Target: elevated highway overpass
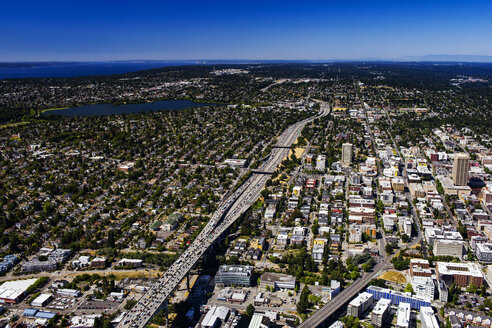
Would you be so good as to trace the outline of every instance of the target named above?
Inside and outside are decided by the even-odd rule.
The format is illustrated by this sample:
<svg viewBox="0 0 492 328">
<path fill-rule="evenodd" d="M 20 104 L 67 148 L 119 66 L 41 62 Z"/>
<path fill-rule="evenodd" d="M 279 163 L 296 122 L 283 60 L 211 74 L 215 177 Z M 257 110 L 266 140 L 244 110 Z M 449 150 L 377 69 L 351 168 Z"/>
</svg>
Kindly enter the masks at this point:
<svg viewBox="0 0 492 328">
<path fill-rule="evenodd" d="M 217 210 L 212 216 L 210 220 L 195 240 L 168 269 L 155 285 L 150 288 L 139 300 L 132 310 L 127 313 L 117 327 L 122 328 L 144 328 L 155 314 L 165 306 L 167 299 L 176 289 L 179 284 L 200 258 L 217 239 L 256 201 L 269 178 L 269 174 L 253 174 L 235 191 L 227 195 L 220 203 Z M 298 137 L 305 125 L 315 119 L 327 115 L 330 111 L 325 109 L 315 116 L 296 123 L 285 130 L 279 138 L 269 157 L 256 169 L 260 172 L 273 172 L 289 153 L 290 147 Z"/>
</svg>

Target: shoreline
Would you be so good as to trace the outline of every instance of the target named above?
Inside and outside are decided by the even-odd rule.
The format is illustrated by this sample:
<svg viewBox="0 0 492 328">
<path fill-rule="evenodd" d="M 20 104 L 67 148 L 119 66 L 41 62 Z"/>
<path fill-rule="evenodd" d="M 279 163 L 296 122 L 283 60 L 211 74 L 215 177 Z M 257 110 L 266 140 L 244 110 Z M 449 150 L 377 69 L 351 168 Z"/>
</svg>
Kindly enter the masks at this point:
<svg viewBox="0 0 492 328">
<path fill-rule="evenodd" d="M 151 101 L 133 102 L 129 102 L 115 103 L 105 102 L 81 105 L 77 106 L 54 108 L 45 109 L 41 110 L 39 116 L 47 115 L 78 116 L 103 116 L 107 115 L 120 114 L 120 113 L 100 113 L 96 114 L 74 115 L 65 115 L 63 112 L 68 109 L 79 110 L 83 107 L 85 107 L 96 106 L 111 106 L 117 108 L 124 106 L 135 106 L 151 104 L 157 104 L 157 107 L 160 102 L 164 106 L 173 102 L 190 102 L 190 106 L 186 106 L 182 108 L 152 108 L 144 109 L 146 108 L 141 108 L 137 111 L 134 109 L 126 112 L 122 112 L 121 114 L 127 114 L 145 112 L 152 112 L 166 110 L 179 110 L 191 108 L 196 108 L 210 106 L 223 106 L 224 104 L 215 103 L 203 101 L 197 101 L 189 99 L 162 99 L 160 100 Z M 60 113 L 50 113 L 48 112 L 60 111 Z M 89 110 L 94 110 L 94 108 L 90 108 Z"/>
<path fill-rule="evenodd" d="M 41 112 L 41 114 L 45 112 L 53 111 L 58 110 L 62 110 L 72 108 L 74 107 L 61 107 L 59 108 L 50 108 L 41 110 L 40 114 Z"/>
</svg>

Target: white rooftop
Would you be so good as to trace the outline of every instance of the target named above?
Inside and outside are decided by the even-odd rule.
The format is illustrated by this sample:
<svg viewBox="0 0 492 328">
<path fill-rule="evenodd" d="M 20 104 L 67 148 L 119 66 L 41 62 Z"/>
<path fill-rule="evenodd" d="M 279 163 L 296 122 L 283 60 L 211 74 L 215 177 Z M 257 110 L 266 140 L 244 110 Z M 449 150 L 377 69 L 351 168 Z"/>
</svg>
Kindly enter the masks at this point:
<svg viewBox="0 0 492 328">
<path fill-rule="evenodd" d="M 397 312 L 397 327 L 407 327 L 409 326 L 410 318 L 410 314 L 411 312 L 409 303 L 400 302 L 399 305 Z"/>
<path fill-rule="evenodd" d="M 52 297 L 52 295 L 50 294 L 40 294 L 39 296 L 34 299 L 31 303 L 31 305 L 36 306 L 38 305 L 36 304 L 41 304 L 43 303 Z"/>
<path fill-rule="evenodd" d="M 374 308 L 373 311 L 373 313 L 378 315 L 382 315 L 390 305 L 392 300 L 381 298 L 377 303 Z"/>
<path fill-rule="evenodd" d="M 367 292 L 362 292 L 364 293 L 359 294 L 356 298 L 352 300 L 349 304 L 353 306 L 359 306 L 365 302 L 369 299 L 373 297 L 373 295 Z"/>
<path fill-rule="evenodd" d="M 469 263 L 456 262 L 458 263 L 451 262 L 453 263 L 443 262 L 436 262 L 437 271 L 441 274 L 451 275 L 458 274 L 464 274 L 477 277 L 483 277 L 479 264 L 468 262 Z"/>
<path fill-rule="evenodd" d="M 439 328 L 439 325 L 435 316 L 434 313 L 433 309 L 430 307 L 421 307 L 420 310 L 420 318 L 422 322 L 422 326 L 424 326 L 428 328 Z"/>
<path fill-rule="evenodd" d="M 24 292 L 29 287 L 37 281 L 37 278 L 31 278 L 33 279 L 16 280 L 12 281 L 8 281 L 0 285 L 0 289 L 6 289 L 13 290 L 22 291 Z"/>
</svg>

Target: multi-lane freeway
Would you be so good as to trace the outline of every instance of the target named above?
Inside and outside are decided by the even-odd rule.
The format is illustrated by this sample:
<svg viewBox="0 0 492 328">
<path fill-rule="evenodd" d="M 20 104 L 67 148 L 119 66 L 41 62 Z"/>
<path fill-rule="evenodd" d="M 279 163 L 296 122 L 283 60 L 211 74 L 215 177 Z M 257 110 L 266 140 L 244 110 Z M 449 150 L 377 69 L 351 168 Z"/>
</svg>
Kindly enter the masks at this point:
<svg viewBox="0 0 492 328">
<path fill-rule="evenodd" d="M 229 194 L 221 202 L 208 223 L 194 241 L 171 266 L 153 287 L 148 290 L 139 300 L 135 306 L 125 316 L 117 327 L 124 328 L 144 328 L 150 320 L 162 307 L 181 281 L 213 243 L 255 202 L 269 177 L 267 174 L 253 174 L 235 191 Z M 324 116 L 329 112 L 327 108 L 323 108 L 317 116 L 298 122 L 285 130 L 277 140 L 276 146 L 283 147 L 291 146 L 299 136 L 304 126 L 316 118 Z M 273 172 L 281 162 L 289 153 L 289 148 L 273 148 L 270 155 L 257 170 L 264 172 Z"/>
</svg>

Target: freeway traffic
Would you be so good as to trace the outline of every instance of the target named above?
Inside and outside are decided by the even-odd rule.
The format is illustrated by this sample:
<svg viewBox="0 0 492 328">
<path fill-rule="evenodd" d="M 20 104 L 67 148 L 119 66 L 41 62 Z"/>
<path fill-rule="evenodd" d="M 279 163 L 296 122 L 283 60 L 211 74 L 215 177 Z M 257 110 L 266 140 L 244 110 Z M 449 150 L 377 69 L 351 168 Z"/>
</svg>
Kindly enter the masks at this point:
<svg viewBox="0 0 492 328">
<path fill-rule="evenodd" d="M 144 328 L 150 320 L 161 308 L 165 302 L 185 276 L 212 244 L 255 202 L 269 177 L 263 174 L 252 174 L 236 191 L 221 201 L 217 210 L 212 216 L 209 222 L 194 241 L 170 267 L 154 286 L 147 291 L 139 300 L 135 306 L 125 316 L 117 327 L 124 328 Z M 291 146 L 298 137 L 306 124 L 317 118 L 327 115 L 329 111 L 325 109 L 316 116 L 306 119 L 295 124 L 286 129 L 278 139 L 276 146 Z M 262 171 L 274 171 L 281 162 L 289 153 L 289 148 L 274 148 L 269 156 L 257 170 Z"/>
</svg>

